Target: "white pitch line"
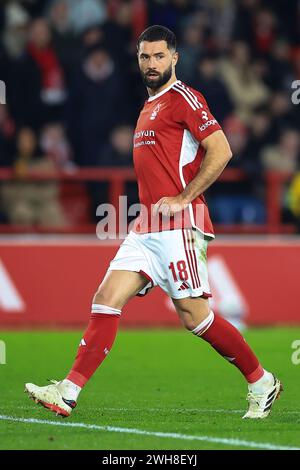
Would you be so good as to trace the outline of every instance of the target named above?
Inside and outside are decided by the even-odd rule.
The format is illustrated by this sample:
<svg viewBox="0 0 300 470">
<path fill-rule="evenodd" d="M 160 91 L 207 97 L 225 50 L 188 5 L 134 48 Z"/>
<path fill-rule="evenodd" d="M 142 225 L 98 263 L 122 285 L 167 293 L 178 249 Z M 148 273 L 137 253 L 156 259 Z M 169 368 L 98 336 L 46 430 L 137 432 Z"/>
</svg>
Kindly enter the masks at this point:
<svg viewBox="0 0 300 470">
<path fill-rule="evenodd" d="M 66 423 L 56 421 L 44 420 L 33 418 L 19 418 L 11 416 L 0 415 L 0 420 L 31 424 L 39 424 L 55 426 L 60 426 L 74 428 L 81 428 L 100 431 L 121 433 L 141 435 L 153 437 L 170 438 L 182 440 L 207 442 L 242 447 L 247 447 L 259 449 L 276 450 L 300 450 L 300 447 L 292 447 L 267 443 L 225 438 L 208 436 L 202 436 L 182 434 L 178 433 L 162 432 L 149 431 L 132 428 L 125 428 L 109 426 L 102 426 L 91 424 L 70 422 Z"/>
</svg>

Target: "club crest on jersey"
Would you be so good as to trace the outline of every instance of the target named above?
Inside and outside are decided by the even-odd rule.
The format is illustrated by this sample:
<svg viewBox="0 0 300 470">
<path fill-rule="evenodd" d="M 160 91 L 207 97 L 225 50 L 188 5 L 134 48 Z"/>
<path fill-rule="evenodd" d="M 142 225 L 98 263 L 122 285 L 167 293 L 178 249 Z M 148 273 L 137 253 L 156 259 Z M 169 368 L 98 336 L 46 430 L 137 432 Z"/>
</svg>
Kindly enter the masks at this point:
<svg viewBox="0 0 300 470">
<path fill-rule="evenodd" d="M 150 120 L 155 120 L 160 109 L 161 109 L 162 105 L 163 104 L 159 103 L 157 105 L 152 112 L 151 117 L 150 115 Z"/>
</svg>

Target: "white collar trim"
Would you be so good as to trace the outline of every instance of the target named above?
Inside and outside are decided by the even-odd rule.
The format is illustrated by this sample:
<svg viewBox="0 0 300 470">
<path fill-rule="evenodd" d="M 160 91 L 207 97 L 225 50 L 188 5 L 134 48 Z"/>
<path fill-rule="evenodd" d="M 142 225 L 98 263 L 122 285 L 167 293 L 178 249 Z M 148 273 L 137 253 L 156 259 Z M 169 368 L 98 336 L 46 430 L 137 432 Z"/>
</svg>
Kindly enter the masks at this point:
<svg viewBox="0 0 300 470">
<path fill-rule="evenodd" d="M 158 94 L 151 96 L 148 98 L 148 102 L 150 102 L 161 96 L 172 88 L 175 84 L 180 83 L 180 80 L 176 80 L 176 81 L 171 84 L 171 85 L 164 89 L 160 92 Z"/>
</svg>

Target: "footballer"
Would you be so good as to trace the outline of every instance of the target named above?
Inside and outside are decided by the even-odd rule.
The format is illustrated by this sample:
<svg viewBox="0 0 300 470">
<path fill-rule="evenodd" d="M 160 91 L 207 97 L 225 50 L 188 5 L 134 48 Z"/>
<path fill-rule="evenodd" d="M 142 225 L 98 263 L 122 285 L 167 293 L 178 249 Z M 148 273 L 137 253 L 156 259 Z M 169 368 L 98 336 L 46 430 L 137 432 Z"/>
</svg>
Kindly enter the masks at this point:
<svg viewBox="0 0 300 470">
<path fill-rule="evenodd" d="M 214 238 L 214 231 L 203 193 L 217 180 L 232 156 L 228 142 L 219 124 L 212 114 L 202 94 L 176 78 L 176 69 L 178 58 L 175 34 L 164 26 L 154 25 L 146 29 L 137 40 L 137 58 L 142 79 L 149 95 L 139 115 L 134 133 L 133 148 L 134 166 L 138 183 L 141 211 L 132 228 L 113 259 L 92 301 L 90 320 L 80 343 L 74 363 L 65 379 L 43 386 L 27 383 L 24 389 L 33 400 L 59 415 L 69 416 L 77 403 L 80 392 L 110 352 L 115 339 L 123 307 L 134 295 L 145 295 L 152 287 L 159 286 L 170 297 L 183 325 L 189 332 L 210 344 L 219 355 L 238 368 L 248 386 L 248 408 L 242 418 L 262 419 L 268 417 L 275 399 L 279 396 L 282 386 L 278 378 L 264 368 L 239 331 L 226 320 L 212 311 L 208 300 L 211 295 L 208 279 L 206 255 L 208 242 Z M 159 314 L 159 306 L 155 306 L 153 315 Z"/>
</svg>

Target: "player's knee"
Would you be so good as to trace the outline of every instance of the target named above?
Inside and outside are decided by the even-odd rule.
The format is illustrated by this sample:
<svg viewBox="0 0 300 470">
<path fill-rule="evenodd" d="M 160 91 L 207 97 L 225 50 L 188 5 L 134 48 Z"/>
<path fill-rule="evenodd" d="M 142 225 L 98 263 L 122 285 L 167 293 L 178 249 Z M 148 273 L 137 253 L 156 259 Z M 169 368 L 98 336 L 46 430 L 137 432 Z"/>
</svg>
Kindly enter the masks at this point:
<svg viewBox="0 0 300 470">
<path fill-rule="evenodd" d="M 93 304 L 96 304 L 105 305 L 115 309 L 120 309 L 120 311 L 123 307 L 123 302 L 119 299 L 117 299 L 115 295 L 111 292 L 104 289 L 99 289 L 95 294 L 93 300 Z"/>
<path fill-rule="evenodd" d="M 197 315 L 194 315 L 190 313 L 192 312 L 182 311 L 180 317 L 183 325 L 188 331 L 192 331 L 198 327 L 208 316 L 209 315 L 209 311 L 197 312 Z"/>
</svg>

